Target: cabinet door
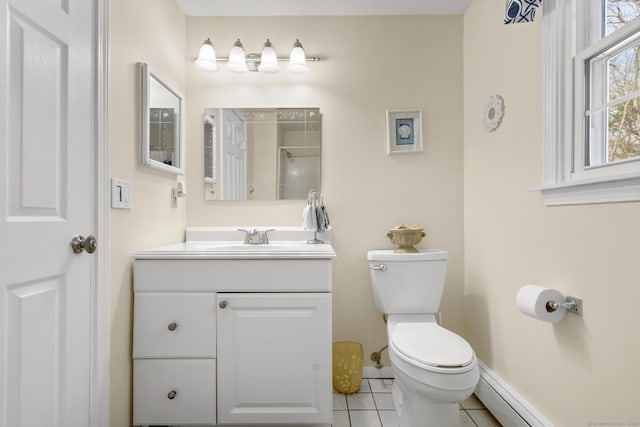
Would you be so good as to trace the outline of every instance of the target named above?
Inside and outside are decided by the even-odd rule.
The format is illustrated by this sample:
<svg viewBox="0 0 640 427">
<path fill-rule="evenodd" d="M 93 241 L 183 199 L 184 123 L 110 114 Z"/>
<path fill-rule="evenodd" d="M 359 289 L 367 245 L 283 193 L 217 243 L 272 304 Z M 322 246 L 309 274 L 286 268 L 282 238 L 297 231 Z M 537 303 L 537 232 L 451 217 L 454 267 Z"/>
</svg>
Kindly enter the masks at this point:
<svg viewBox="0 0 640 427">
<path fill-rule="evenodd" d="M 258 423 L 262 424 L 309 423 L 330 423 L 332 416 L 331 347 L 331 294 L 306 294 L 265 293 L 261 294 L 218 294 L 218 321 L 217 326 L 218 348 L 218 424 Z"/>
</svg>

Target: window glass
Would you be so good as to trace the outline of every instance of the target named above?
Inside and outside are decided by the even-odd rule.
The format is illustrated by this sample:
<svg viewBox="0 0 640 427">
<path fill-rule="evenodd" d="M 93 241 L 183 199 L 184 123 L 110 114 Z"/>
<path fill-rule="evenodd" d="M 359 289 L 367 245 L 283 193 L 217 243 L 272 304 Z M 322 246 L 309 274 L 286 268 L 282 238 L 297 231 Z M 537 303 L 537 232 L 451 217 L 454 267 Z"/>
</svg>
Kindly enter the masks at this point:
<svg viewBox="0 0 640 427">
<path fill-rule="evenodd" d="M 640 16 L 640 0 L 603 0 L 603 5 L 605 10 L 604 17 L 604 26 L 603 24 L 604 35 L 607 35 L 639 16 Z"/>
<path fill-rule="evenodd" d="M 588 141 L 589 149 L 588 156 L 585 160 L 585 166 L 594 166 L 621 160 L 625 160 L 640 156 L 640 41 L 631 46 L 611 51 L 590 60 L 590 73 L 591 79 L 589 104 L 587 108 Z"/>
<path fill-rule="evenodd" d="M 584 161 L 584 167 L 605 165 L 614 162 L 633 159 L 640 156 L 640 43 L 637 39 L 637 34 L 617 39 L 617 44 L 611 45 L 602 53 L 586 61 L 589 74 L 587 85 L 589 95 L 585 107 L 587 132 L 586 151 Z M 609 35 L 640 15 L 640 0 L 603 0 L 603 17 L 605 33 Z"/>
<path fill-rule="evenodd" d="M 610 58 L 608 62 L 609 92 L 609 100 L 612 104 L 608 113 L 608 152 L 607 157 L 608 163 L 640 156 L 640 132 L 639 65 L 640 61 L 639 54 L 640 43 L 636 43 L 618 54 Z"/>
</svg>

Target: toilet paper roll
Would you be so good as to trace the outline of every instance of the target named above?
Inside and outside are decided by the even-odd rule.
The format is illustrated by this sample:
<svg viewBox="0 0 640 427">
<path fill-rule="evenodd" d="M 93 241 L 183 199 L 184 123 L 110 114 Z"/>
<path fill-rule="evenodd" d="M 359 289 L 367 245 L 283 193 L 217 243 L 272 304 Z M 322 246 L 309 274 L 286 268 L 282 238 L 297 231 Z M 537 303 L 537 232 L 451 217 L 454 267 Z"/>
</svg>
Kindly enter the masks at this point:
<svg viewBox="0 0 640 427">
<path fill-rule="evenodd" d="M 547 322 L 554 323 L 560 321 L 564 316 L 566 311 L 563 307 L 555 310 L 550 309 L 546 304 L 550 301 L 554 301 L 560 303 L 564 302 L 565 298 L 563 294 L 556 290 L 535 285 L 524 285 L 518 292 L 516 298 L 516 305 L 519 311 L 528 316 Z"/>
</svg>

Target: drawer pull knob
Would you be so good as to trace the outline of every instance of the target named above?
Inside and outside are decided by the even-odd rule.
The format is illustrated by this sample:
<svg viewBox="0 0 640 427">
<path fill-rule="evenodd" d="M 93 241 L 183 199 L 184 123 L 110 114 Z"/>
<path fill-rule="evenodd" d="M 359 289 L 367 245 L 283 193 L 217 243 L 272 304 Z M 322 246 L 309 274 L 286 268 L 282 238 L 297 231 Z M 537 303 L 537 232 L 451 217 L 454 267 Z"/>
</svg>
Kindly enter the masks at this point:
<svg viewBox="0 0 640 427">
<path fill-rule="evenodd" d="M 228 304 L 227 301 L 222 301 L 219 303 L 219 307 L 222 309 L 226 308 Z"/>
<path fill-rule="evenodd" d="M 175 390 L 171 390 L 168 394 L 168 396 L 167 394 L 168 399 L 172 400 L 176 397 L 177 393 Z"/>
<path fill-rule="evenodd" d="M 171 331 L 174 331 L 177 327 L 177 323 L 173 322 L 168 325 L 168 329 Z"/>
</svg>

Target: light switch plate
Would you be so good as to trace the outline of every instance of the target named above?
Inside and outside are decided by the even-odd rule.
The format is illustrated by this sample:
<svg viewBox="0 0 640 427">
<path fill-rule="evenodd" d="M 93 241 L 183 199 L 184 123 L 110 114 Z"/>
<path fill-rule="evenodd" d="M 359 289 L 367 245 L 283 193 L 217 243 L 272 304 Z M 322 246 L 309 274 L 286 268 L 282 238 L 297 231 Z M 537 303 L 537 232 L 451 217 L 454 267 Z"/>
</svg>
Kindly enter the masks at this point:
<svg viewBox="0 0 640 427">
<path fill-rule="evenodd" d="M 119 209 L 131 209 L 132 195 L 132 189 L 131 182 L 123 180 L 112 178 L 111 181 L 111 207 Z"/>
</svg>

